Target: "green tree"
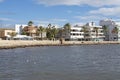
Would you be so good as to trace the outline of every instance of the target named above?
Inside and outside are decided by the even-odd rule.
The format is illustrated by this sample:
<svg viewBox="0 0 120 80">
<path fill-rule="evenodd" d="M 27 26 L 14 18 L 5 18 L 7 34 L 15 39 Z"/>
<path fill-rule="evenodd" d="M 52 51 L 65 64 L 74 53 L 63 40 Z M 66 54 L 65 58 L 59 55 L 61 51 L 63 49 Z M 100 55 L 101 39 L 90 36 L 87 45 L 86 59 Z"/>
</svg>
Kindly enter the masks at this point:
<svg viewBox="0 0 120 80">
<path fill-rule="evenodd" d="M 50 39 L 51 41 L 52 37 L 51 28 L 49 27 L 46 28 L 46 33 L 47 39 Z"/>
<path fill-rule="evenodd" d="M 41 37 L 41 41 L 43 38 L 43 33 L 45 30 L 45 28 L 41 26 L 40 26 L 37 31 L 38 31 L 38 35 L 39 33 Z"/>
<path fill-rule="evenodd" d="M 67 40 L 67 36 L 69 36 L 70 35 L 71 25 L 70 23 L 66 23 L 63 27 L 64 28 L 63 31 L 65 37 Z M 70 38 L 68 38 L 68 39 L 69 39 Z"/>
<path fill-rule="evenodd" d="M 62 28 L 58 30 L 59 37 L 62 38 L 63 38 L 64 28 L 63 30 Z"/>
<path fill-rule="evenodd" d="M 65 31 L 70 31 L 71 27 L 71 24 L 70 23 L 66 23 L 64 26 Z"/>
<path fill-rule="evenodd" d="M 32 26 L 34 24 L 33 21 L 29 21 L 28 24 L 28 26 Z"/>
<path fill-rule="evenodd" d="M 105 40 L 109 40 L 108 28 L 108 26 L 104 25 L 103 27 L 102 25 L 103 32 L 105 36 Z"/>
<path fill-rule="evenodd" d="M 48 24 L 48 26 L 50 29 L 52 25 L 50 24 L 52 23 Z"/>
<path fill-rule="evenodd" d="M 57 29 L 53 26 L 54 27 L 50 27 L 46 28 L 47 38 L 51 40 L 56 38 L 56 34 L 58 34 L 58 29 Z"/>
<path fill-rule="evenodd" d="M 28 26 L 29 28 L 33 26 L 34 22 L 33 21 L 29 21 L 28 24 L 27 28 Z M 26 33 L 31 36 L 32 36 L 32 32 L 30 28 L 28 31 L 30 31 Z"/>
<path fill-rule="evenodd" d="M 81 31 L 84 32 L 84 39 L 86 39 L 86 37 L 90 37 L 89 31 L 88 27 L 84 26 L 83 26 Z"/>
<path fill-rule="evenodd" d="M 95 31 L 96 35 L 96 39 L 97 41 L 98 34 L 98 30 L 99 28 L 98 27 L 94 27 L 93 30 Z"/>
<path fill-rule="evenodd" d="M 57 33 L 58 35 L 58 28 L 57 30 L 54 26 L 51 30 L 52 38 L 55 38 L 56 36 Z"/>
<path fill-rule="evenodd" d="M 106 36 L 108 29 L 108 27 L 104 25 L 105 26 L 102 26 L 103 31 Z"/>
</svg>

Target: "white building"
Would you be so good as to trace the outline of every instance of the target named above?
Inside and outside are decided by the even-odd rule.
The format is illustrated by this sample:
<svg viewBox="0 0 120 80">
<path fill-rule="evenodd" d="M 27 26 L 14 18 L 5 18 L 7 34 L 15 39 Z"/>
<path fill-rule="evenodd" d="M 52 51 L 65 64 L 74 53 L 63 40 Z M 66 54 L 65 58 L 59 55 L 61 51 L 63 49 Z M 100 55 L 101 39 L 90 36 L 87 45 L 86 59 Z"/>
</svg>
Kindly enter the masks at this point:
<svg viewBox="0 0 120 80">
<path fill-rule="evenodd" d="M 105 38 L 104 33 L 102 27 L 103 26 L 94 26 L 92 27 L 91 28 L 91 35 L 92 41 L 104 41 Z M 97 27 L 97 32 L 96 30 Z"/>
<path fill-rule="evenodd" d="M 82 41 L 84 38 L 84 32 L 82 30 L 82 26 L 77 26 L 77 25 L 73 27 L 71 27 L 71 29 L 70 34 L 68 38 L 70 38 L 72 40 L 78 40 Z"/>
<path fill-rule="evenodd" d="M 25 25 L 17 24 L 16 23 L 15 28 L 16 33 L 20 35 L 22 33 L 22 29 L 26 26 L 28 25 Z"/>
<path fill-rule="evenodd" d="M 118 29 L 118 33 L 116 34 L 118 42 L 119 40 L 120 42 L 120 22 L 116 22 L 116 26 Z"/>
<path fill-rule="evenodd" d="M 109 41 L 116 41 L 120 40 L 120 22 L 117 22 L 110 19 L 104 19 L 106 20 L 101 20 L 99 24 L 102 26 L 106 27 L 105 39 Z M 116 31 L 115 29 L 116 27 Z"/>
<path fill-rule="evenodd" d="M 89 35 L 88 38 L 88 40 L 93 41 L 103 41 L 105 38 L 102 26 L 96 26 L 94 22 L 89 22 L 91 23 L 88 23 L 84 26 L 87 27 L 89 32 L 88 33 L 87 35 Z"/>
<path fill-rule="evenodd" d="M 65 39 L 69 40 L 73 40 L 86 41 L 103 41 L 105 37 L 103 31 L 102 26 L 96 26 L 94 22 L 90 22 L 92 23 L 87 23 L 86 25 L 80 26 L 77 25 L 72 27 L 71 26 L 70 33 L 67 33 L 67 36 L 66 34 Z"/>
</svg>

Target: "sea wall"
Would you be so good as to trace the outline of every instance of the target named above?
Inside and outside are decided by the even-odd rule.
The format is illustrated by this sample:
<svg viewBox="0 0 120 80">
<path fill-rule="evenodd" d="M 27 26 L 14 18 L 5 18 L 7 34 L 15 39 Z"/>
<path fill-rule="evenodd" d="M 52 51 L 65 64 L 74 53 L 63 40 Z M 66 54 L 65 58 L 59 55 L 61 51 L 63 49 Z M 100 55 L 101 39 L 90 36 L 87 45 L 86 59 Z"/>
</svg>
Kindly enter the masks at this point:
<svg viewBox="0 0 120 80">
<path fill-rule="evenodd" d="M 120 44 L 120 41 L 100 41 L 102 42 L 94 41 L 63 41 L 63 44 L 61 44 L 61 42 L 59 40 L 55 41 L 45 40 L 41 41 L 37 41 L 31 40 L 31 41 L 17 40 L 0 40 L 0 49 L 8 49 L 22 47 L 27 47 L 42 46 L 64 46 L 79 45 L 93 45 L 108 44 Z"/>
</svg>

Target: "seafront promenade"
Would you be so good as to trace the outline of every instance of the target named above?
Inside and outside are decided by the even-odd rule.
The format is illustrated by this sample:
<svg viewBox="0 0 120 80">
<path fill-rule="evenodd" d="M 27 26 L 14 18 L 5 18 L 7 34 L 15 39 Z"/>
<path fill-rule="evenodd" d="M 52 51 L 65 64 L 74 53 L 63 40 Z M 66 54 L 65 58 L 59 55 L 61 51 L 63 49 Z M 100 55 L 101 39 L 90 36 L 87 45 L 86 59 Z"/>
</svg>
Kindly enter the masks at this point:
<svg viewBox="0 0 120 80">
<path fill-rule="evenodd" d="M 65 46 L 80 45 L 92 45 L 107 44 L 120 44 L 120 41 L 63 41 L 62 45 L 59 40 L 55 41 L 46 40 L 40 41 L 33 40 L 31 41 L 17 40 L 0 40 L 0 49 L 8 49 L 15 48 L 24 47 L 28 47 L 43 46 Z"/>
</svg>

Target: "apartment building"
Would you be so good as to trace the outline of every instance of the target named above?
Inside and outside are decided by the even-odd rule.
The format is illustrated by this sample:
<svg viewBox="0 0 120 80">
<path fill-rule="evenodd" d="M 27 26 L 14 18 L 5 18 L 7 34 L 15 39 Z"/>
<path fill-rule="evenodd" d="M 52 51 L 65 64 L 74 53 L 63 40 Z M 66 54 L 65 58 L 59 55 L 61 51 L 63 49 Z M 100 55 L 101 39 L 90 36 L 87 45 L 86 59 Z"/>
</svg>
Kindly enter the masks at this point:
<svg viewBox="0 0 120 80">
<path fill-rule="evenodd" d="M 113 21 L 112 19 L 104 19 L 106 20 L 102 20 L 98 23 L 102 26 L 103 26 L 105 32 L 104 33 L 106 42 L 107 41 L 120 41 L 120 22 Z"/>
<path fill-rule="evenodd" d="M 77 26 L 71 27 L 70 34 L 68 38 L 70 38 L 72 40 L 78 40 L 83 41 L 84 39 L 84 32 L 82 30 L 82 26 L 81 26 L 75 25 Z"/>
<path fill-rule="evenodd" d="M 18 35 L 21 35 L 22 33 L 23 28 L 28 25 L 20 24 L 15 24 L 15 30 Z"/>
<path fill-rule="evenodd" d="M 102 26 L 96 26 L 94 22 L 90 22 L 92 23 L 87 23 L 86 25 L 80 26 L 77 25 L 72 27 L 71 28 L 69 33 L 65 33 L 67 34 L 65 37 L 66 40 L 73 40 L 86 41 L 103 41 L 105 37 L 103 31 Z"/>
<path fill-rule="evenodd" d="M 87 31 L 88 40 L 86 37 L 86 40 L 95 41 L 103 41 L 105 38 L 102 26 L 98 26 L 94 24 L 96 23 L 92 22 L 89 22 L 91 23 L 87 23 L 84 27 L 86 27 L 88 31 Z M 87 32 L 84 33 L 85 35 L 86 33 Z"/>
</svg>

